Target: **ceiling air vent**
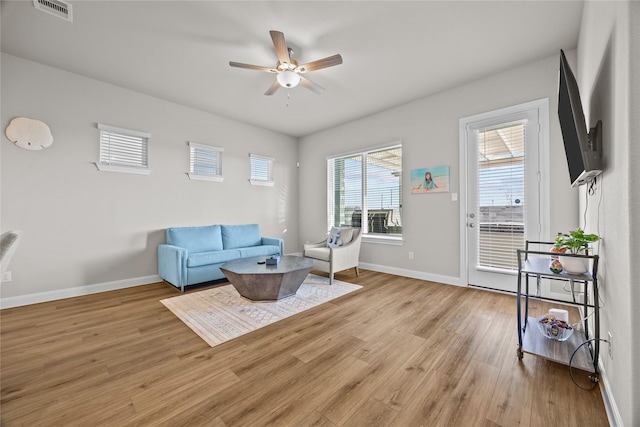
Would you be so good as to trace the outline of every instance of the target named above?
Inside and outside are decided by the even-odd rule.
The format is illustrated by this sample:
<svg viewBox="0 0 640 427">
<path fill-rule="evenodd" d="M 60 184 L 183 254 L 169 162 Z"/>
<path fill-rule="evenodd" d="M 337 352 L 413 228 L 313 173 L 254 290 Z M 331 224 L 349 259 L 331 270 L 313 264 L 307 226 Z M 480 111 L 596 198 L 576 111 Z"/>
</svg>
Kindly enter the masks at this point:
<svg viewBox="0 0 640 427">
<path fill-rule="evenodd" d="M 72 5 L 71 4 L 61 0 L 33 0 L 34 7 L 39 10 L 49 13 L 70 22 L 74 22 L 73 21 Z"/>
</svg>

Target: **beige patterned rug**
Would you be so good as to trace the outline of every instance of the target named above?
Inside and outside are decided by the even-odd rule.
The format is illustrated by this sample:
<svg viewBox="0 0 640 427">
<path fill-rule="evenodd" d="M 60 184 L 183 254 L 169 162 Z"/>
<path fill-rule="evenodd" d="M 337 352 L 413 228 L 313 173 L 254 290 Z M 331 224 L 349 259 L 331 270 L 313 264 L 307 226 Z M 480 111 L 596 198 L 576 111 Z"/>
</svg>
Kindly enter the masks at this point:
<svg viewBox="0 0 640 427">
<path fill-rule="evenodd" d="M 240 296 L 233 286 L 229 285 L 161 300 L 164 305 L 212 347 L 301 312 L 359 289 L 361 286 L 335 280 L 330 287 L 328 278 L 309 274 L 299 289 L 296 295 L 279 301 L 271 302 L 252 302 Z"/>
</svg>

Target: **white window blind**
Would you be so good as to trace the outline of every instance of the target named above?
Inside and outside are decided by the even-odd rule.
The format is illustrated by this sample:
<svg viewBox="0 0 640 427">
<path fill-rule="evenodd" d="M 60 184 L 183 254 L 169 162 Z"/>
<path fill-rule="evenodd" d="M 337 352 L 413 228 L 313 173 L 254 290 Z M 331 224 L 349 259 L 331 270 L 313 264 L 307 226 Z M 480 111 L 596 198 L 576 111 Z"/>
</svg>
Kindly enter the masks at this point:
<svg viewBox="0 0 640 427">
<path fill-rule="evenodd" d="M 478 193 L 479 218 L 478 237 L 478 267 L 517 270 L 516 249 L 524 249 L 525 199 L 525 121 L 478 129 Z"/>
<path fill-rule="evenodd" d="M 100 148 L 99 161 L 96 165 L 100 171 L 109 171 L 130 173 L 145 174 L 150 173 L 148 161 L 148 142 L 150 134 L 143 132 L 115 127 L 98 123 L 98 128 L 100 131 Z"/>
<path fill-rule="evenodd" d="M 222 154 L 224 150 L 221 148 L 189 141 L 190 155 L 189 175 L 190 179 L 198 180 L 223 181 L 222 172 Z"/>
<path fill-rule="evenodd" d="M 327 205 L 328 211 L 328 228 L 333 226 L 337 227 L 346 226 L 361 227 L 361 222 L 363 206 L 363 178 L 364 170 L 362 154 L 355 154 L 350 156 L 328 159 L 328 186 L 329 192 Z"/>
<path fill-rule="evenodd" d="M 398 144 L 390 146 L 327 159 L 328 176 L 328 227 L 352 226 L 361 228 L 364 235 L 375 236 L 400 237 L 402 233 L 402 146 Z"/>
<path fill-rule="evenodd" d="M 250 154 L 250 171 L 251 175 L 250 180 L 251 184 L 258 185 L 273 186 L 272 171 L 274 159 L 270 157 L 263 156 L 255 154 Z"/>
</svg>

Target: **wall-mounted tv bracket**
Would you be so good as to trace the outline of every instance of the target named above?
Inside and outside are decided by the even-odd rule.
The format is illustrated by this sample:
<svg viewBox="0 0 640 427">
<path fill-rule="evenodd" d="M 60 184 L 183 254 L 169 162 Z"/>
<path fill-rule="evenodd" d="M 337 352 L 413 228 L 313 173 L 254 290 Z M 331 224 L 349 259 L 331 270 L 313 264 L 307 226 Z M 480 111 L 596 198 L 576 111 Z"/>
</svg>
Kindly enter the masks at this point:
<svg viewBox="0 0 640 427">
<path fill-rule="evenodd" d="M 598 153 L 598 157 L 601 153 L 602 147 L 602 122 L 603 121 L 599 120 L 594 127 L 591 127 L 588 133 L 588 146 L 589 150 Z"/>
</svg>

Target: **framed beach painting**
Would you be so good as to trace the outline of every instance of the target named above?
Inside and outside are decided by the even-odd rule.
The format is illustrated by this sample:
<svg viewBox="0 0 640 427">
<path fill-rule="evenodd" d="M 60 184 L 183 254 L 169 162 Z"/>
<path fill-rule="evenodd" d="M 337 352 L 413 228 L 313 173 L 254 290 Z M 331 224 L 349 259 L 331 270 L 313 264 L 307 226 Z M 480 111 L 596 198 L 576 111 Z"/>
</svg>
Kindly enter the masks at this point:
<svg viewBox="0 0 640 427">
<path fill-rule="evenodd" d="M 437 167 L 414 169 L 410 171 L 410 177 L 411 193 L 416 194 L 442 192 L 449 192 L 449 182 L 450 170 L 449 166 L 437 166 Z"/>
</svg>

